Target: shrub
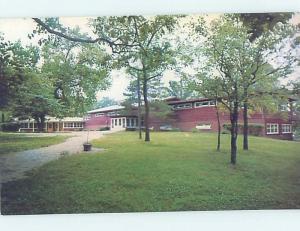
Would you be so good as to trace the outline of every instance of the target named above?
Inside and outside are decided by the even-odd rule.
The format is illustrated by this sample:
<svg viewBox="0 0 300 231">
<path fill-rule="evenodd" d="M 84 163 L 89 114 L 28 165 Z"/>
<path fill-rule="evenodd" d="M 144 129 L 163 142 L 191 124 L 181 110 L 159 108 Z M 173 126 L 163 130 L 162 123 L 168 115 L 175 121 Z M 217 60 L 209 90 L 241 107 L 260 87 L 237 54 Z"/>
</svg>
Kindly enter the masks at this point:
<svg viewBox="0 0 300 231">
<path fill-rule="evenodd" d="M 249 133 L 250 135 L 259 136 L 261 133 L 264 127 L 264 125 L 260 124 L 248 124 Z M 226 132 L 230 133 L 231 129 L 231 124 L 223 124 L 223 128 L 224 128 Z M 243 128 L 244 128 L 243 124 L 238 124 L 238 132 L 241 133 L 243 132 Z M 221 132 L 224 134 L 223 132 L 225 131 Z"/>
<path fill-rule="evenodd" d="M 126 131 L 136 131 L 138 129 L 134 128 L 130 128 L 128 127 L 127 126 Z"/>
<path fill-rule="evenodd" d="M 3 123 L 1 126 L 1 130 L 4 131 L 6 131 L 15 132 L 19 130 L 20 126 L 18 123 Z"/>
<path fill-rule="evenodd" d="M 98 130 L 101 131 L 105 131 L 110 130 L 110 127 L 102 127 Z"/>
</svg>

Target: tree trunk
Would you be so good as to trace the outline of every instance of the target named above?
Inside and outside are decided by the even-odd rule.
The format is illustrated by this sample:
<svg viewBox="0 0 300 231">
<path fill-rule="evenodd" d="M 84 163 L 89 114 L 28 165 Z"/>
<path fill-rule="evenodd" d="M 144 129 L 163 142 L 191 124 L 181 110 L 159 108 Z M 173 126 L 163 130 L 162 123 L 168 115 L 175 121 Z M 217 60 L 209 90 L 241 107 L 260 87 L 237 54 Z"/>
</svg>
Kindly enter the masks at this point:
<svg viewBox="0 0 300 231">
<path fill-rule="evenodd" d="M 137 86 L 138 102 L 138 123 L 139 135 L 139 139 L 142 139 L 142 134 L 141 119 L 141 98 L 140 83 L 140 77 L 138 74 L 137 82 Z"/>
<path fill-rule="evenodd" d="M 218 127 L 218 131 L 217 146 L 217 151 L 220 151 L 220 141 L 221 129 L 220 120 L 219 111 L 216 103 L 218 102 L 215 102 L 215 106 L 217 118 Z"/>
<path fill-rule="evenodd" d="M 243 110 L 243 150 L 248 150 L 248 129 L 249 131 L 248 122 L 248 99 L 247 101 L 248 94 L 247 89 L 244 89 L 244 97 L 245 99 L 243 105 L 244 109 Z"/>
<path fill-rule="evenodd" d="M 37 124 L 38 132 L 43 132 L 43 130 L 45 122 L 45 116 L 44 114 L 40 114 L 36 116 L 34 116 L 35 121 L 36 119 Z"/>
<path fill-rule="evenodd" d="M 148 83 L 147 78 L 145 70 L 143 70 L 143 95 L 144 101 L 145 115 L 144 119 L 145 133 L 145 141 L 148 142 L 150 141 L 150 137 L 149 122 L 149 110 L 148 93 L 147 85 Z"/>
<path fill-rule="evenodd" d="M 235 165 L 236 164 L 237 146 L 236 141 L 237 143 L 238 127 L 238 103 L 236 102 L 234 102 L 233 110 L 230 112 L 231 128 L 231 164 Z"/>
</svg>

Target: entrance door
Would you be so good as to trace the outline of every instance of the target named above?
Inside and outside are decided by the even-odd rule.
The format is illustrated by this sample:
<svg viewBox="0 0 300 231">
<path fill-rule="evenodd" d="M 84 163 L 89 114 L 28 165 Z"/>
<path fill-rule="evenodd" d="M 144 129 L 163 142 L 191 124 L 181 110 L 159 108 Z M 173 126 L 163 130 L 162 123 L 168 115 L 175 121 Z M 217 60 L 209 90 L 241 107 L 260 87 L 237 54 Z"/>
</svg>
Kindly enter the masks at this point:
<svg viewBox="0 0 300 231">
<path fill-rule="evenodd" d="M 114 130 L 125 130 L 126 126 L 126 118 L 124 117 L 120 117 L 118 118 L 112 118 L 111 121 L 111 129 Z"/>
</svg>

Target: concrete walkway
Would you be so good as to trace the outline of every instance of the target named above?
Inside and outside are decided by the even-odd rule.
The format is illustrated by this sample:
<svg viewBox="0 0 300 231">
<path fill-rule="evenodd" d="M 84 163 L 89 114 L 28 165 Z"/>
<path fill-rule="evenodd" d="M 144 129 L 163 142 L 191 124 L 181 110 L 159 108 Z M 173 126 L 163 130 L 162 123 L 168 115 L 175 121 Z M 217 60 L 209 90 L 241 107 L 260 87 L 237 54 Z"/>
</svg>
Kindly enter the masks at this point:
<svg viewBox="0 0 300 231">
<path fill-rule="evenodd" d="M 41 148 L 32 150 L 28 150 L 16 153 L 0 154 L 0 184 L 26 177 L 25 176 L 25 172 L 37 167 L 39 167 L 48 162 L 60 158 L 64 152 L 68 155 L 79 153 L 83 151 L 83 143 L 87 141 L 87 131 L 82 132 L 61 133 L 41 134 L 27 134 L 30 136 L 45 136 L 62 135 L 66 135 L 71 136 L 66 141 L 62 143 Z M 89 131 L 89 141 L 99 138 L 106 133 L 110 133 L 110 131 L 101 132 L 99 131 Z M 99 151 L 99 149 L 95 150 Z"/>
</svg>

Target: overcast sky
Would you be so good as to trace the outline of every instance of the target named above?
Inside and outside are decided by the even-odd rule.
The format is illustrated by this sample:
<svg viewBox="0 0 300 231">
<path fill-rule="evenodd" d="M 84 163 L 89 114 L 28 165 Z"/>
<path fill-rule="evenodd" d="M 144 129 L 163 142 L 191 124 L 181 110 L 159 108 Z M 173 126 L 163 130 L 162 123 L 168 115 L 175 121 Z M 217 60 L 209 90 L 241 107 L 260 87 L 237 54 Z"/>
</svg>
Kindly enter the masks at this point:
<svg viewBox="0 0 300 231">
<path fill-rule="evenodd" d="M 37 45 L 38 38 L 31 40 L 26 36 L 32 32 L 35 27 L 35 24 L 32 19 L 28 18 L 17 18 L 13 19 L 0 19 L 0 32 L 4 33 L 5 40 L 15 41 L 20 40 L 25 45 L 33 44 Z M 123 93 L 127 86 L 129 82 L 129 78 L 125 76 L 123 72 L 117 71 L 112 71 L 112 83 L 111 88 L 105 91 L 102 91 L 97 94 L 97 98 L 100 99 L 105 96 L 119 100 L 124 99 Z M 85 32 L 93 36 L 92 30 L 88 27 L 88 18 L 82 17 L 66 17 L 64 18 L 60 18 L 62 24 L 70 27 L 79 26 L 82 32 Z M 176 80 L 177 76 L 173 72 L 169 71 L 163 76 L 163 81 L 166 85 L 169 80 Z M 295 79 L 300 78 L 300 66 L 290 75 L 289 79 Z M 294 24 L 300 23 L 300 14 L 297 14 L 292 20 Z M 209 19 L 217 17 L 215 15 L 210 15 Z"/>
</svg>

